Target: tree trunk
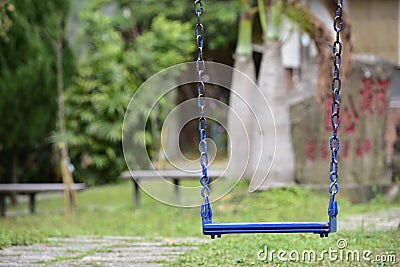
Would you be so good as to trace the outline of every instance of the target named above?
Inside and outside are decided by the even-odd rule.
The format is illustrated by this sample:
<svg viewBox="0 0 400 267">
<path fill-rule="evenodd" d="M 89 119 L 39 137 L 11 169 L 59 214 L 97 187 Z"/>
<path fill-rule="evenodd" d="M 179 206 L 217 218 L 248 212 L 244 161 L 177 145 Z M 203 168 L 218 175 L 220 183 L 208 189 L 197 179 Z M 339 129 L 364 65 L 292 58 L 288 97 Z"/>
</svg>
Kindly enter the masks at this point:
<svg viewBox="0 0 400 267">
<path fill-rule="evenodd" d="M 260 157 L 252 154 L 251 164 L 255 170 L 255 179 L 252 180 L 250 187 L 251 191 L 258 189 L 266 189 L 271 187 L 284 186 L 294 183 L 294 156 L 290 128 L 290 124 L 289 109 L 286 98 L 286 92 L 284 70 L 281 62 L 279 41 L 267 41 L 264 47 L 264 51 L 260 69 L 258 85 L 266 98 L 274 118 L 274 120 L 268 119 L 268 116 L 261 116 L 260 127 L 260 131 L 253 131 L 252 142 L 251 146 L 256 147 L 265 146 Z M 264 104 L 258 97 L 254 106 L 257 113 Z M 270 148 L 272 140 L 275 140 L 275 150 Z M 272 168 L 269 167 L 272 161 Z"/>
<path fill-rule="evenodd" d="M 11 151 L 12 155 L 12 161 L 11 178 L 11 183 L 18 183 L 18 148 L 14 146 Z M 12 204 L 17 204 L 17 195 L 14 191 L 11 195 L 11 200 Z"/>
<path fill-rule="evenodd" d="M 65 114 L 64 95 L 64 91 L 63 68 L 63 49 L 62 40 L 60 37 L 55 43 L 55 48 L 57 64 L 57 80 L 58 102 L 58 111 L 59 123 L 61 139 L 60 141 L 62 145 L 61 150 L 62 158 L 68 159 L 68 151 L 66 131 L 65 120 Z"/>
<path fill-rule="evenodd" d="M 254 117 L 252 113 L 254 89 L 254 84 L 250 81 L 255 81 L 256 77 L 254 61 L 251 56 L 246 56 L 236 55 L 235 60 L 234 67 L 237 71 L 233 71 L 230 98 L 230 107 L 231 109 L 228 115 L 228 126 L 229 140 L 228 151 L 230 166 L 229 171 L 232 171 L 235 176 L 239 175 L 249 177 L 251 172 L 248 165 L 250 157 L 252 153 L 250 147 L 250 141 Z M 244 78 L 243 74 L 249 77 L 248 79 Z M 238 71 L 242 73 L 241 75 Z"/>
<path fill-rule="evenodd" d="M 250 177 L 250 171 L 248 168 L 248 164 L 251 152 L 250 149 L 250 140 L 252 128 L 252 122 L 253 118 L 252 111 L 252 100 L 254 93 L 256 74 L 255 65 L 252 56 L 252 15 L 248 9 L 241 16 L 239 27 L 238 38 L 235 57 L 234 68 L 232 75 L 232 79 L 230 97 L 230 110 L 227 123 L 229 137 L 228 152 L 229 161 L 228 176 L 234 176 L 235 179 L 243 176 Z"/>
</svg>

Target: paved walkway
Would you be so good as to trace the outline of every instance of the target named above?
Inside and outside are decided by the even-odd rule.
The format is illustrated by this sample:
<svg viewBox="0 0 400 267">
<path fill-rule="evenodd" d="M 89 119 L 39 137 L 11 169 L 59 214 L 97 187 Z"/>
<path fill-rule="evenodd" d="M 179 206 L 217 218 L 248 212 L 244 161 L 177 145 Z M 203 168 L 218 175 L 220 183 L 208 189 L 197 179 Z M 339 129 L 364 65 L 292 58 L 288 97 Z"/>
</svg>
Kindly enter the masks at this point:
<svg viewBox="0 0 400 267">
<path fill-rule="evenodd" d="M 70 238 L 50 238 L 47 242 L 28 246 L 14 246 L 0 250 L 0 266 L 37 267 L 50 266 L 54 267 L 75 266 L 102 266 L 113 267 L 144 266 L 149 267 L 158 266 L 162 266 L 168 261 L 188 251 L 196 249 L 198 244 L 211 241 L 207 238 L 159 238 L 147 239 L 140 237 L 96 236 L 78 236 Z M 400 230 L 400 207 L 384 211 L 350 216 L 339 220 L 339 230 L 352 230 L 362 228 L 370 230 Z"/>
<path fill-rule="evenodd" d="M 106 266 L 113 267 L 144 266 L 148 267 L 161 266 L 166 262 L 188 251 L 196 248 L 196 244 L 209 241 L 208 239 L 192 238 L 157 238 L 149 240 L 141 237 L 83 236 L 78 236 L 71 238 L 50 238 L 48 242 L 26 246 L 13 246 L 0 251 L 0 266 L 36 267 L 49 266 L 53 267 L 76 266 Z"/>
<path fill-rule="evenodd" d="M 372 213 L 367 213 L 348 216 L 344 218 L 339 218 L 339 230 L 351 230 L 362 229 L 371 231 L 375 231 L 380 230 L 378 231 L 400 230 L 400 207 Z"/>
</svg>

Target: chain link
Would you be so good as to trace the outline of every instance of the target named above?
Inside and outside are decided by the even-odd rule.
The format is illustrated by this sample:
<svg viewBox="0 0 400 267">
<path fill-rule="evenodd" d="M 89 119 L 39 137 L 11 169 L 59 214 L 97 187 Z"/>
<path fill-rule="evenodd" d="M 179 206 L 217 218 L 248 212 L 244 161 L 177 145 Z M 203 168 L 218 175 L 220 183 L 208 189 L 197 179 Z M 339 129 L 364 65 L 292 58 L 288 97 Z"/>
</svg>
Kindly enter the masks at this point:
<svg viewBox="0 0 400 267">
<path fill-rule="evenodd" d="M 336 0 L 336 8 L 333 28 L 336 33 L 336 38 L 333 44 L 333 67 L 332 90 L 332 113 L 331 117 L 332 131 L 332 136 L 330 139 L 331 158 L 330 167 L 330 176 L 331 183 L 329 187 L 329 191 L 331 195 L 331 202 L 333 202 L 335 196 L 338 192 L 338 182 L 339 178 L 338 171 L 338 162 L 339 140 L 337 133 L 340 122 L 340 117 L 339 113 L 340 109 L 340 93 L 341 87 L 340 68 L 341 64 L 342 44 L 340 40 L 340 33 L 343 28 L 343 24 L 342 15 L 343 11 L 342 7 L 343 1 L 341 0 Z"/>
<path fill-rule="evenodd" d="M 203 12 L 203 4 L 201 0 L 194 0 L 194 11 L 197 18 L 197 22 L 195 27 L 195 31 L 197 51 L 197 56 L 196 67 L 198 74 L 198 82 L 197 86 L 198 100 L 198 106 L 200 115 L 198 127 L 200 136 L 199 148 L 200 156 L 200 163 L 202 170 L 202 174 L 200 178 L 200 182 L 202 186 L 201 195 L 204 200 L 204 202 L 201 208 L 201 215 L 203 222 L 212 222 L 212 212 L 209 200 L 210 189 L 209 186 L 210 180 L 207 169 L 208 165 L 208 153 L 206 127 L 207 129 L 207 122 L 205 116 L 205 111 L 204 111 L 206 103 L 205 92 L 205 85 L 203 80 L 203 76 L 205 68 L 205 63 L 203 57 L 203 50 L 204 42 L 203 38 L 204 32 L 204 28 L 201 22 L 201 16 Z"/>
</svg>

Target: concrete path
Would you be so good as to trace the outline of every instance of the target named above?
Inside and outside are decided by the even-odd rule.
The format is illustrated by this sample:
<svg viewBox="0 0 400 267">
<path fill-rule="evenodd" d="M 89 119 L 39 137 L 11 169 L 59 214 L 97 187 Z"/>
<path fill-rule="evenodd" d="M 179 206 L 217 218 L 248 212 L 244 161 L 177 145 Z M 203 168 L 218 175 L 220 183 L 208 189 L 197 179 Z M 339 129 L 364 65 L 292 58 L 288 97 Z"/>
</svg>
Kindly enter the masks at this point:
<svg viewBox="0 0 400 267">
<path fill-rule="evenodd" d="M 168 261 L 190 250 L 195 249 L 198 244 L 209 241 L 208 239 L 192 238 L 163 238 L 147 239 L 139 237 L 97 236 L 79 236 L 71 238 L 49 238 L 48 242 L 26 246 L 13 246 L 0 251 L 0 266 L 36 267 L 49 266 L 53 267 L 76 266 L 104 266 L 113 267 L 144 266 L 149 267 L 158 266 L 162 266 Z"/>
<path fill-rule="evenodd" d="M 339 230 L 352 230 L 361 229 L 371 231 L 381 231 L 400 230 L 400 207 L 372 213 L 367 213 L 348 216 L 343 218 L 339 218 Z"/>
</svg>

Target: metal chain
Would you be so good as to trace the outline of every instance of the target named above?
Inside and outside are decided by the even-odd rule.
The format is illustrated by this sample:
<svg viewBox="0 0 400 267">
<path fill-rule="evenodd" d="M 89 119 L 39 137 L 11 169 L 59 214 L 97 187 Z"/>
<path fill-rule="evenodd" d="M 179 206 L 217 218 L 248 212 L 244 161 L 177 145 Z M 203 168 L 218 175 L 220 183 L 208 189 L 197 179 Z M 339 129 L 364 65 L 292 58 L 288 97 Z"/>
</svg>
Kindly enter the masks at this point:
<svg viewBox="0 0 400 267">
<path fill-rule="evenodd" d="M 333 202 L 335 196 L 338 192 L 338 182 L 339 178 L 338 171 L 338 161 L 339 139 L 337 134 L 338 128 L 340 124 L 340 118 L 339 114 L 340 108 L 340 95 L 341 85 L 340 70 L 341 62 L 342 44 L 340 40 L 340 33 L 343 27 L 342 14 L 343 10 L 342 8 L 343 0 L 336 0 L 336 8 L 333 28 L 336 33 L 336 39 L 333 43 L 333 68 L 332 91 L 332 113 L 331 117 L 332 131 L 332 136 L 330 139 L 330 147 L 332 155 L 330 165 L 330 177 L 331 183 L 329 187 L 329 191 L 331 195 L 331 202 Z"/>
<path fill-rule="evenodd" d="M 204 43 L 203 39 L 204 29 L 203 25 L 201 23 L 201 16 L 203 12 L 203 4 L 201 0 L 194 0 L 194 10 L 197 17 L 197 22 L 195 27 L 195 31 L 197 51 L 197 55 L 196 68 L 198 72 L 198 79 L 199 81 L 197 85 L 198 99 L 198 107 L 200 111 L 199 125 L 198 126 L 200 137 L 199 147 L 200 155 L 200 162 L 202 170 L 202 174 L 200 178 L 200 182 L 202 186 L 201 194 L 204 200 L 204 202 L 201 208 L 201 215 L 203 222 L 212 222 L 212 212 L 209 200 L 210 189 L 208 185 L 210 181 L 207 170 L 208 162 L 207 142 L 206 139 L 207 137 L 206 132 L 207 124 L 204 110 L 206 102 L 205 91 L 205 85 L 203 80 L 203 76 L 205 67 L 203 56 L 203 47 Z"/>
</svg>

